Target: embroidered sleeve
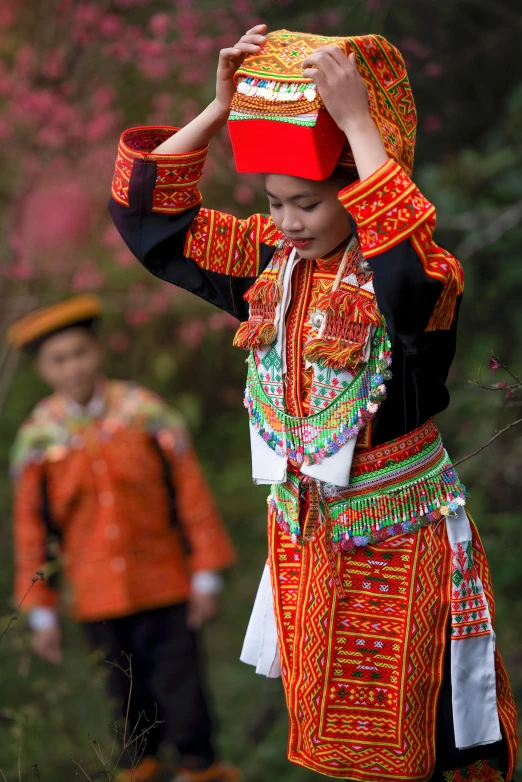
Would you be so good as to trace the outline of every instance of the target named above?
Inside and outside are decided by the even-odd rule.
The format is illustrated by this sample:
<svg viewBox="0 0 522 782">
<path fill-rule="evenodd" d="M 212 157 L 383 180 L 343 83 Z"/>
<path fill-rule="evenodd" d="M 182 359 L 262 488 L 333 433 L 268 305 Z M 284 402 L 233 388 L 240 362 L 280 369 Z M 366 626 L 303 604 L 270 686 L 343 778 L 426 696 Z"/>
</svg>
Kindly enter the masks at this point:
<svg viewBox="0 0 522 782">
<path fill-rule="evenodd" d="M 193 293 L 241 320 L 248 318 L 248 309 L 242 297 L 270 261 L 280 236 L 269 215 L 256 214 L 243 220 L 221 212 L 201 208 L 201 194 L 198 187 L 207 153 L 207 147 L 186 154 L 154 155 L 152 150 L 178 130 L 172 127 L 148 127 L 128 130 L 122 136 L 118 151 L 109 210 L 116 226 L 127 246 L 145 268 L 159 278 Z"/>
<path fill-rule="evenodd" d="M 274 246 L 281 237 L 269 215 L 255 214 L 246 219 L 239 219 L 231 215 L 213 210 L 201 209 L 189 228 L 185 246 L 185 255 L 195 261 L 202 268 L 215 272 L 235 277 L 256 277 L 260 274 L 261 252 L 262 244 Z"/>
<path fill-rule="evenodd" d="M 151 211 L 168 214 L 179 214 L 199 205 L 202 199 L 198 186 L 203 172 L 203 167 L 208 151 L 208 146 L 190 153 L 162 155 L 152 155 L 154 149 L 180 129 L 173 127 L 139 127 L 125 131 L 120 140 L 112 185 L 112 195 L 115 201 L 126 207 L 130 206 L 130 184 L 134 173 L 139 180 L 140 168 L 147 163 L 153 165 L 155 170 L 155 181 L 151 194 Z"/>
<path fill-rule="evenodd" d="M 415 252 L 411 258 L 420 260 L 424 278 L 440 283 L 435 303 L 432 299 L 433 287 L 429 294 L 430 309 L 423 325 L 423 331 L 449 330 L 454 322 L 457 301 L 464 288 L 463 271 L 461 265 L 450 253 L 434 243 L 432 238 L 436 221 L 435 207 L 425 198 L 410 178 L 395 161 L 389 160 L 368 179 L 345 188 L 339 195 L 340 200 L 355 221 L 363 255 L 374 266 L 372 259 L 389 257 L 389 265 L 411 246 Z M 397 271 L 408 275 L 407 263 L 396 263 Z M 411 277 L 407 282 L 411 292 L 411 281 Z M 422 281 L 419 275 L 419 282 L 423 288 Z"/>
<path fill-rule="evenodd" d="M 38 570 L 46 576 L 46 529 L 41 515 L 42 505 L 42 464 L 28 463 L 16 481 L 14 495 L 14 532 L 15 578 L 14 590 L 16 605 L 22 603 L 21 608 L 24 612 L 37 607 L 57 607 L 59 599 L 58 591 L 47 585 L 46 580 L 41 580 L 36 574 Z M 32 580 L 37 579 L 32 586 Z"/>
</svg>

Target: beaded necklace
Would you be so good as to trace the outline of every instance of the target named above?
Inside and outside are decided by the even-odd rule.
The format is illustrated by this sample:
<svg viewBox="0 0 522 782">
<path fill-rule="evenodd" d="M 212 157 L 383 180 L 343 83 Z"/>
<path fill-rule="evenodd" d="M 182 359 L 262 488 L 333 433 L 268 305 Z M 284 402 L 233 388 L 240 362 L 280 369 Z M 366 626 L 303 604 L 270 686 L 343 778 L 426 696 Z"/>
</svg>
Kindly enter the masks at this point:
<svg viewBox="0 0 522 782">
<path fill-rule="evenodd" d="M 249 414 L 250 423 L 265 442 L 276 454 L 305 465 L 317 464 L 336 453 L 350 439 L 356 437 L 375 415 L 386 395 L 385 381 L 391 377 L 391 344 L 382 320 L 371 339 L 371 350 L 368 362 L 361 367 L 350 383 L 332 403 L 321 411 L 308 416 L 292 416 L 275 406 L 265 392 L 260 379 L 253 353 L 249 355 L 247 380 L 244 402 Z"/>
</svg>

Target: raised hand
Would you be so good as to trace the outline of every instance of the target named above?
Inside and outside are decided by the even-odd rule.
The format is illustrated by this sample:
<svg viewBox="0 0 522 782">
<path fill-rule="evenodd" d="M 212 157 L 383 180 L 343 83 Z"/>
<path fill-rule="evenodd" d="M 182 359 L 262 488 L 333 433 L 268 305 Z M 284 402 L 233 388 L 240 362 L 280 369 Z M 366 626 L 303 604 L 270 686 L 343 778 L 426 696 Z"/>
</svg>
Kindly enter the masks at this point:
<svg viewBox="0 0 522 782">
<path fill-rule="evenodd" d="M 369 108 L 367 87 L 357 68 L 355 53 L 351 52 L 347 58 L 338 46 L 319 47 L 303 61 L 303 75 L 314 81 L 328 111 L 337 124 L 346 135 L 352 151 L 360 180 L 366 179 L 387 162 L 388 156 L 378 129 L 370 114 Z"/>
<path fill-rule="evenodd" d="M 370 118 L 368 102 L 367 87 L 357 68 L 355 56 L 353 52 L 347 57 L 338 46 L 319 47 L 303 61 L 303 75 L 315 82 L 327 110 L 342 130 L 346 132 L 351 123 Z"/>
<path fill-rule="evenodd" d="M 266 24 L 259 24 L 245 33 L 234 47 L 225 48 L 220 51 L 216 80 L 216 101 L 221 110 L 228 113 L 235 90 L 234 76 L 247 54 L 257 54 L 266 40 L 264 33 L 267 28 Z"/>
<path fill-rule="evenodd" d="M 59 627 L 54 627 L 46 629 L 38 630 L 33 633 L 32 644 L 33 651 L 40 657 L 48 662 L 58 665 L 62 663 L 62 642 L 61 631 Z"/>
</svg>

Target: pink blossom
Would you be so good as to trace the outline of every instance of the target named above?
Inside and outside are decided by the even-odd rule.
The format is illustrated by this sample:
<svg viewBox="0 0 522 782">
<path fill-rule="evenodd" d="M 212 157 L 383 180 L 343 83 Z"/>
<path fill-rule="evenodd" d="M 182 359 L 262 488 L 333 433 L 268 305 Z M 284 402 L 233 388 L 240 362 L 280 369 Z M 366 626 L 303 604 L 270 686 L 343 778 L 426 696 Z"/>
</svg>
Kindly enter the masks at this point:
<svg viewBox="0 0 522 782">
<path fill-rule="evenodd" d="M 164 58 L 152 59 L 143 58 L 138 64 L 139 70 L 145 78 L 152 80 L 156 80 L 163 79 L 168 74 L 170 65 L 168 61 Z"/>
<path fill-rule="evenodd" d="M 35 50 L 32 46 L 26 45 L 18 49 L 15 55 L 14 71 L 20 76 L 27 78 L 34 72 L 36 61 L 36 54 Z"/>
<path fill-rule="evenodd" d="M 72 182 L 65 182 L 35 188 L 27 197 L 24 204 L 19 229 L 25 253 L 31 258 L 42 253 L 67 252 L 77 247 L 89 236 L 91 227 L 89 218 L 92 213 L 92 202 L 80 185 Z"/>
<path fill-rule="evenodd" d="M 424 72 L 428 77 L 432 78 L 436 78 L 440 76 L 443 72 L 443 68 L 441 64 L 433 61 L 429 61 L 424 67 Z"/>
<path fill-rule="evenodd" d="M 104 86 L 95 90 L 91 97 L 91 105 L 96 109 L 103 109 L 113 104 L 117 96 L 114 88 L 110 86 Z"/>
<path fill-rule="evenodd" d="M 496 356 L 492 356 L 489 361 L 488 364 L 488 368 L 492 371 L 497 371 L 500 367 L 500 363 Z"/>
<path fill-rule="evenodd" d="M 105 136 L 112 131 L 115 126 L 115 115 L 112 111 L 105 110 L 104 112 L 96 114 L 92 119 L 84 125 L 84 136 L 87 141 L 96 141 Z"/>
<path fill-rule="evenodd" d="M 59 49 L 53 49 L 46 52 L 43 57 L 42 68 L 42 74 L 47 78 L 51 80 L 57 80 L 63 77 L 65 72 L 64 57 L 63 51 Z"/>
<path fill-rule="evenodd" d="M 96 22 L 100 16 L 100 9 L 93 3 L 88 3 L 86 2 L 79 5 L 76 10 L 75 17 L 75 21 L 84 25 L 90 25 Z"/>
<path fill-rule="evenodd" d="M 181 342 L 188 348 L 193 350 L 199 347 L 204 336 L 206 328 L 203 322 L 196 320 L 188 321 L 182 324 L 178 330 L 178 336 Z"/>
<path fill-rule="evenodd" d="M 236 329 L 238 325 L 238 320 L 232 316 L 227 313 L 222 312 L 222 313 L 213 313 L 208 319 L 207 322 L 209 329 L 214 330 L 221 330 L 224 328 L 231 328 Z"/>
<path fill-rule="evenodd" d="M 34 270 L 27 258 L 21 257 L 7 268 L 7 275 L 12 279 L 20 281 L 26 281 L 34 277 Z"/>
<path fill-rule="evenodd" d="M 107 38 L 115 38 L 121 34 L 123 27 L 122 21 L 118 15 L 109 13 L 102 16 L 97 25 L 101 35 Z"/>
<path fill-rule="evenodd" d="M 103 286 L 104 278 L 100 271 L 96 268 L 92 262 L 86 262 L 80 266 L 73 276 L 71 285 L 73 290 L 78 291 L 93 290 L 98 290 Z"/>
<path fill-rule="evenodd" d="M 242 205 L 246 205 L 252 202 L 254 196 L 254 192 L 251 187 L 245 184 L 238 184 L 234 190 L 234 197 L 238 204 Z"/>
<path fill-rule="evenodd" d="M 123 331 L 116 331 L 109 335 L 108 340 L 109 347 L 116 353 L 121 353 L 125 352 L 128 348 L 130 344 L 130 336 Z"/>
<path fill-rule="evenodd" d="M 166 113 L 172 111 L 175 103 L 175 97 L 172 93 L 164 92 L 154 94 L 152 101 L 154 109 L 159 112 L 164 112 Z"/>
<path fill-rule="evenodd" d="M 436 132 L 441 129 L 443 124 L 441 119 L 438 115 L 434 114 L 429 114 L 431 115 L 426 116 L 424 120 L 424 127 L 427 132 Z"/>
<path fill-rule="evenodd" d="M 161 38 L 165 37 L 170 30 L 171 22 L 171 18 L 169 14 L 165 13 L 156 13 L 149 19 L 149 28 L 152 34 Z"/>
<path fill-rule="evenodd" d="M 402 51 L 422 59 L 428 57 L 432 52 L 432 50 L 417 39 L 411 37 L 407 37 L 402 40 L 400 47 Z"/>
<path fill-rule="evenodd" d="M 111 248 L 119 248 L 122 244 L 122 240 L 119 233 L 116 228 L 114 224 L 109 223 L 101 236 L 101 243 L 105 246 Z"/>
<path fill-rule="evenodd" d="M 66 135 L 63 131 L 56 127 L 49 126 L 45 126 L 37 133 L 36 138 L 42 146 L 57 149 L 66 145 Z"/>
<path fill-rule="evenodd" d="M 118 265 L 122 267 L 127 268 L 133 265 L 135 261 L 135 258 L 128 248 L 124 245 L 122 240 L 120 239 L 122 246 L 115 251 L 113 256 L 115 261 Z"/>
<path fill-rule="evenodd" d="M 155 313 L 162 313 L 167 311 L 170 305 L 168 298 L 163 291 L 159 290 L 154 290 L 151 295 L 149 301 L 151 309 Z"/>
<path fill-rule="evenodd" d="M 337 27 L 342 21 L 342 14 L 337 10 L 331 9 L 326 11 L 322 15 L 322 19 L 324 24 L 328 27 Z"/>
<path fill-rule="evenodd" d="M 6 28 L 11 27 L 15 20 L 15 16 L 13 8 L 11 8 L 4 2 L 0 7 L 0 28 Z"/>
<path fill-rule="evenodd" d="M 125 318 L 128 325 L 136 327 L 145 325 L 149 323 L 151 319 L 151 313 L 144 309 L 140 308 L 134 308 L 127 313 Z"/>
<path fill-rule="evenodd" d="M 6 141 L 12 136 L 13 132 L 13 127 L 4 119 L 0 118 L 0 141 Z"/>
</svg>

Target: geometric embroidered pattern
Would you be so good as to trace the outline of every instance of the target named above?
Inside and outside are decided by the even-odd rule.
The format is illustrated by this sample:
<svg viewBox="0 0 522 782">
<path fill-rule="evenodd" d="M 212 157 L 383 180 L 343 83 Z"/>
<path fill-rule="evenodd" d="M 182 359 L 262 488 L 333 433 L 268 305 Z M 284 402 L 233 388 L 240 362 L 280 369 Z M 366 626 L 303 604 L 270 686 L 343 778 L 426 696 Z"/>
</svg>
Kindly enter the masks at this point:
<svg viewBox="0 0 522 782">
<path fill-rule="evenodd" d="M 129 183 L 136 164 L 144 160 L 156 162 L 157 170 L 156 184 L 153 194 L 152 211 L 172 214 L 181 213 L 200 204 L 202 200 L 198 187 L 208 150 L 207 146 L 193 152 L 176 155 L 156 155 L 150 154 L 154 149 L 178 130 L 174 127 L 137 127 L 123 133 L 119 144 L 114 177 L 112 184 L 112 195 L 117 202 L 125 206 L 129 206 Z"/>
<path fill-rule="evenodd" d="M 358 70 L 366 83 L 370 113 L 377 124 L 388 155 L 402 165 L 406 171 L 412 172 L 416 127 L 416 112 L 412 93 L 402 56 L 386 39 L 377 35 L 346 37 L 331 37 L 285 30 L 279 30 L 270 34 L 261 52 L 247 56 L 235 75 L 236 83 L 248 78 L 250 87 L 247 91 L 238 91 L 234 97 L 233 108 L 243 116 L 247 114 L 268 119 L 280 118 L 282 110 L 286 115 L 310 111 L 316 115 L 322 104 L 319 96 L 315 99 L 316 89 L 302 73 L 302 61 L 317 48 L 323 46 L 338 46 L 345 55 L 355 51 Z M 272 94 L 280 90 L 293 92 L 297 100 L 276 102 Z M 353 166 L 353 156 L 347 143 L 341 159 L 342 164 Z M 310 105 L 299 88 L 311 88 L 314 94 L 309 96 Z M 300 110 L 301 104 L 309 104 Z"/>
<path fill-rule="evenodd" d="M 318 528 L 315 541 L 297 547 L 280 530 L 272 517 L 269 523 L 270 560 L 280 647 L 281 666 L 290 719 L 289 760 L 326 775 L 344 779 L 378 782 L 388 778 L 411 780 L 428 779 L 435 762 L 435 710 L 441 679 L 449 605 L 443 586 L 450 577 L 451 552 L 443 526 L 420 530 L 416 536 L 400 536 L 338 557 L 337 564 L 346 598 L 338 599 L 325 546 L 324 527 Z M 307 507 L 303 507 L 303 524 L 306 524 Z"/>
<path fill-rule="evenodd" d="M 499 764 L 496 759 L 490 759 L 488 760 L 478 760 L 474 763 L 466 767 L 449 771 L 445 771 L 442 775 L 444 782 L 503 782 L 505 778 L 500 770 Z"/>
<path fill-rule="evenodd" d="M 458 542 L 457 547 L 453 552 L 452 589 L 452 639 L 457 640 L 491 634 L 492 630 L 488 607 L 479 577 L 477 568 L 473 561 L 472 540 L 464 544 Z"/>
<path fill-rule="evenodd" d="M 239 219 L 230 214 L 203 208 L 190 225 L 186 240 L 184 254 L 196 262 L 200 268 L 235 277 L 254 277 L 259 276 L 261 244 L 273 246 L 281 239 L 281 233 L 275 228 L 271 216 L 264 214 L 255 214 L 245 219 Z"/>
<path fill-rule="evenodd" d="M 339 778 L 369 782 L 397 779 L 411 782 L 429 779 L 434 769 L 436 710 L 451 602 L 449 585 L 453 585 L 453 557 L 444 524 L 420 529 L 415 536 L 403 535 L 338 556 L 336 566 L 343 584 L 345 599 L 338 598 L 325 545 L 324 525 L 316 530 L 316 540 L 297 546 L 279 528 L 272 513 L 269 517 L 269 554 L 283 684 L 285 688 L 290 721 L 288 752 L 289 760 L 317 772 Z M 516 711 L 502 659 L 496 654 L 498 712 L 509 749 L 511 770 L 515 767 L 517 751 Z M 487 780 L 502 781 L 494 761 L 444 773 L 444 780 Z M 493 612 L 494 608 L 487 562 L 473 522 L 473 550 L 476 568 Z M 301 497 L 301 523 L 305 528 L 309 511 L 308 496 Z M 482 776 L 468 776 L 480 769 Z"/>
<path fill-rule="evenodd" d="M 345 188 L 339 195 L 340 200 L 356 222 L 362 253 L 366 259 L 370 259 L 409 238 L 428 276 L 441 282 L 444 288 L 437 302 L 426 330 L 449 329 L 454 319 L 456 298 L 463 291 L 464 283 L 462 267 L 453 256 L 433 242 L 432 237 L 435 226 L 435 208 L 420 192 L 416 186 L 396 162 L 389 160 L 368 179 Z"/>
</svg>

